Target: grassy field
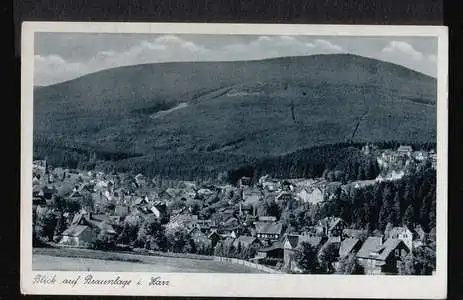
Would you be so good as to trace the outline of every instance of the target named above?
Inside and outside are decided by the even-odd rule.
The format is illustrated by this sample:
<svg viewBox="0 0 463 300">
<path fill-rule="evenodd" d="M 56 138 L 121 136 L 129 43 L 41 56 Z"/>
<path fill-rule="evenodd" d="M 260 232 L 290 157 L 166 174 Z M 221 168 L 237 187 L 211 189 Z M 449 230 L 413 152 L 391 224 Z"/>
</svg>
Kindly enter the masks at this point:
<svg viewBox="0 0 463 300">
<path fill-rule="evenodd" d="M 62 271 L 91 271 L 114 272 L 167 272 L 200 273 L 210 272 L 219 273 L 260 273 L 261 271 L 241 265 L 236 265 L 209 260 L 202 260 L 185 258 L 152 256 L 140 255 L 125 253 L 108 253 L 100 251 L 84 250 L 79 250 L 75 251 L 66 249 L 34 249 L 33 258 L 33 270 Z M 73 257 L 65 256 L 68 253 Z"/>
</svg>

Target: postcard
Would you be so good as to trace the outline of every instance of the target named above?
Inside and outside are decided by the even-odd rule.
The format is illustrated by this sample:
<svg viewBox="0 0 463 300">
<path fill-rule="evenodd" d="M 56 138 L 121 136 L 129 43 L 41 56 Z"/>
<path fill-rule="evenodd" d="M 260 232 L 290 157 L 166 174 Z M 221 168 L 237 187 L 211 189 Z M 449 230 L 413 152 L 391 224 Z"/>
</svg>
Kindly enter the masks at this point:
<svg viewBox="0 0 463 300">
<path fill-rule="evenodd" d="M 281 297 L 445 299 L 447 291 L 447 105 L 448 39 L 446 26 L 295 25 L 269 24 L 117 23 L 27 22 L 22 25 L 21 167 L 21 290 L 23 294 Z"/>
</svg>

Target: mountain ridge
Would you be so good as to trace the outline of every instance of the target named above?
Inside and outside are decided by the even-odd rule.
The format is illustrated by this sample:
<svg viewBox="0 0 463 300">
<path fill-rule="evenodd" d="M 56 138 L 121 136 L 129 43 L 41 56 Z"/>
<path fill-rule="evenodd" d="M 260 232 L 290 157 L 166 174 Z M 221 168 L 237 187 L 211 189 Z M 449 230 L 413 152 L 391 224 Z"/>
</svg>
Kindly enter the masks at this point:
<svg viewBox="0 0 463 300">
<path fill-rule="evenodd" d="M 318 56 L 331 56 L 335 55 L 337 56 L 356 57 L 380 61 L 403 68 L 407 69 L 418 74 L 435 79 L 436 77 L 407 67 L 399 64 L 375 58 L 368 57 L 355 54 L 351 53 L 338 53 L 336 54 L 317 54 L 309 55 L 289 56 L 275 57 L 255 59 L 245 60 L 234 60 L 230 61 L 222 60 L 198 61 L 177 61 L 155 62 L 135 64 L 115 67 L 107 68 L 88 73 L 71 79 L 51 84 L 45 85 L 34 85 L 34 88 L 41 88 L 53 86 L 61 84 L 80 79 L 81 78 L 90 75 L 103 72 L 114 69 L 118 69 L 129 68 L 136 66 L 160 65 L 177 64 L 192 63 L 197 64 L 206 63 L 232 63 L 253 62 L 272 61 L 276 61 L 288 59 L 309 57 Z"/>
</svg>

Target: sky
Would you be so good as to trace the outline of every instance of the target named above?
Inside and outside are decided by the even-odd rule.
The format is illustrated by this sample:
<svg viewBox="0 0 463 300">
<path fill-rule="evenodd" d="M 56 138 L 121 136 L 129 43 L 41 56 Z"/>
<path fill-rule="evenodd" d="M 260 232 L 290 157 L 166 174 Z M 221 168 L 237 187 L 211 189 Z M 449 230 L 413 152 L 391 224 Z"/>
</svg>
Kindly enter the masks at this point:
<svg viewBox="0 0 463 300">
<path fill-rule="evenodd" d="M 437 77 L 437 38 L 429 37 L 353 37 L 298 36 L 210 35 L 168 35 L 134 34 L 62 33 L 35 33 L 34 85 L 49 85 L 76 78 L 94 72 L 115 67 L 148 63 L 182 61 L 224 61 L 262 59 L 274 57 L 337 53 L 350 53 L 395 63 L 431 76 Z"/>
</svg>

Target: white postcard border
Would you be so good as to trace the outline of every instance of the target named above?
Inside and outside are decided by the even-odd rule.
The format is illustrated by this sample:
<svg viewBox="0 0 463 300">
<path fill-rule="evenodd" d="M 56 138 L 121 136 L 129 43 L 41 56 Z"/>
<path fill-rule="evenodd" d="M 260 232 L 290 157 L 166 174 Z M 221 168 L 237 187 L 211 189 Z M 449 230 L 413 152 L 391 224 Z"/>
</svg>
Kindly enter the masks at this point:
<svg viewBox="0 0 463 300">
<path fill-rule="evenodd" d="M 447 196 L 448 102 L 448 29 L 442 26 L 394 26 L 360 25 L 309 25 L 251 24 L 174 23 L 48 22 L 24 22 L 22 26 L 21 49 L 22 70 L 21 113 L 21 257 L 20 276 L 21 292 L 25 294 L 113 295 L 202 296 L 277 297 L 393 298 L 445 298 L 447 291 Z M 339 36 L 409 36 L 434 37 L 438 38 L 438 57 L 437 144 L 437 213 L 436 220 L 437 228 L 436 273 L 432 276 L 404 276 L 320 275 L 252 274 L 166 273 L 159 274 L 120 272 L 116 273 L 96 272 L 40 272 L 32 270 L 32 156 L 34 35 L 38 32 L 148 33 L 155 34 L 220 34 Z M 73 287 L 64 284 L 44 285 L 32 285 L 33 279 L 36 274 L 55 275 L 58 281 L 67 278 L 84 277 L 90 274 L 97 278 L 111 279 L 117 277 L 133 280 L 133 284 L 125 287 L 80 285 Z M 159 276 L 172 283 L 168 286 L 150 287 L 147 283 L 152 276 Z M 138 280 L 142 280 L 145 284 L 137 285 Z"/>
</svg>

